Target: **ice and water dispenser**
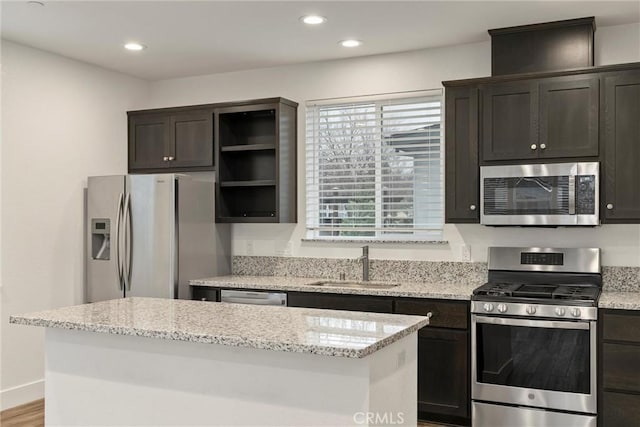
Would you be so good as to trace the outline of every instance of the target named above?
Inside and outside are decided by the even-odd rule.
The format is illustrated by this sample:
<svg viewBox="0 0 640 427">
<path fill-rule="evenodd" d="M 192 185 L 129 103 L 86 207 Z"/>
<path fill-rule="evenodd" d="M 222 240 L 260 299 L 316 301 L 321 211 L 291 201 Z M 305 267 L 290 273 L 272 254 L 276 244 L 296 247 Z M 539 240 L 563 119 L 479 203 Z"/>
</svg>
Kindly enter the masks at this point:
<svg viewBox="0 0 640 427">
<path fill-rule="evenodd" d="M 110 219 L 101 219 L 91 218 L 91 249 L 92 259 L 97 260 L 110 260 L 110 242 L 111 238 L 110 227 Z"/>
</svg>

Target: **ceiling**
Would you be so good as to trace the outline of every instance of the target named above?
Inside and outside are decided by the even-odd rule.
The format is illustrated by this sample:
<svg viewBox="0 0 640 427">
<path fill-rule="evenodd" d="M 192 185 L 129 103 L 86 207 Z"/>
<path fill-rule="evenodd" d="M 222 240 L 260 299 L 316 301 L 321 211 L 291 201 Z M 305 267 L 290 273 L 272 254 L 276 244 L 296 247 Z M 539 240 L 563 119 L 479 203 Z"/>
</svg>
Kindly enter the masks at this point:
<svg viewBox="0 0 640 427">
<path fill-rule="evenodd" d="M 626 1 L 386 1 L 50 1 L 44 0 L 45 7 L 31 5 L 24 1 L 1 1 L 1 34 L 3 38 L 149 80 L 154 80 L 242 70 L 282 65 L 404 51 L 489 40 L 487 29 L 590 16 L 595 16 L 598 27 L 640 22 L 640 1 Z M 298 21 L 301 16 L 310 13 L 321 14 L 329 20 L 323 25 L 311 28 Z M 141 52 L 128 52 L 121 47 L 127 41 L 137 41 L 149 47 Z M 339 46 L 337 41 L 356 37 L 364 42 L 362 46 L 350 49 Z"/>
</svg>

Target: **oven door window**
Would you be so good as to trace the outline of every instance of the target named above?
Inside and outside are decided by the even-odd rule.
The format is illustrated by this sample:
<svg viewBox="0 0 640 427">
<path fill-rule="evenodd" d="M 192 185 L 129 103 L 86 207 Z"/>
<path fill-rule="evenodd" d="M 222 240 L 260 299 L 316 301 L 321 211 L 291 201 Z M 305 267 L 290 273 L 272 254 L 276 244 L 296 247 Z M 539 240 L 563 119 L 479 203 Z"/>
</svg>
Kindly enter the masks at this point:
<svg viewBox="0 0 640 427">
<path fill-rule="evenodd" d="M 585 330 L 516 326 L 477 323 L 477 382 L 482 383 L 553 391 L 590 394 L 590 331 Z"/>
<path fill-rule="evenodd" d="M 484 178 L 484 215 L 568 215 L 572 213 L 569 201 L 570 189 L 569 176 L 546 176 L 542 177 Z"/>
</svg>

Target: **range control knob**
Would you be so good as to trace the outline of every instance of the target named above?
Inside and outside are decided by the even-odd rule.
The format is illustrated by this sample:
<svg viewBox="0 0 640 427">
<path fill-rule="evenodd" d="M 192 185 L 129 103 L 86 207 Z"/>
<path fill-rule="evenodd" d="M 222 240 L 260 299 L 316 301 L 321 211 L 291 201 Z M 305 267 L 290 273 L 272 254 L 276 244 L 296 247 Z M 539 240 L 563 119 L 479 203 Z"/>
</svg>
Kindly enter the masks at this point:
<svg viewBox="0 0 640 427">
<path fill-rule="evenodd" d="M 536 313 L 536 307 L 532 305 L 530 305 L 526 307 L 526 313 L 530 315 L 532 315 Z"/>
<path fill-rule="evenodd" d="M 555 314 L 559 316 L 564 316 L 566 312 L 565 308 L 561 307 L 557 307 L 555 310 Z"/>
<path fill-rule="evenodd" d="M 498 304 L 497 309 L 500 313 L 504 313 L 507 312 L 508 308 L 506 304 Z"/>
<path fill-rule="evenodd" d="M 485 303 L 483 306 L 484 311 L 489 312 L 493 311 L 494 307 L 493 304 L 489 303 Z"/>
<path fill-rule="evenodd" d="M 571 315 L 574 317 L 580 317 L 581 313 L 580 309 L 578 308 L 572 308 L 571 311 Z"/>
</svg>

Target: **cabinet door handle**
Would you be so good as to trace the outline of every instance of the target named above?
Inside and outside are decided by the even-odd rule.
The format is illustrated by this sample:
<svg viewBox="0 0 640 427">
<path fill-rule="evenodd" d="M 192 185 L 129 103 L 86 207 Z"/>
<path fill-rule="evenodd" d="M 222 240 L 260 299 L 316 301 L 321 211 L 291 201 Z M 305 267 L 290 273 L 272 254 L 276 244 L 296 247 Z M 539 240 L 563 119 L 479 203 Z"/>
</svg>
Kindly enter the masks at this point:
<svg viewBox="0 0 640 427">
<path fill-rule="evenodd" d="M 606 205 L 606 208 L 609 210 L 613 210 L 614 207 L 613 204 L 610 203 Z"/>
<path fill-rule="evenodd" d="M 175 158 L 173 156 L 169 156 L 168 159 L 169 161 L 173 161 Z"/>
<path fill-rule="evenodd" d="M 541 145 L 540 143 L 540 149 L 543 150 L 546 148 L 546 144 L 542 143 Z"/>
<path fill-rule="evenodd" d="M 476 205 L 472 204 L 469 206 L 469 208 L 471 211 L 475 211 L 476 209 Z"/>
<path fill-rule="evenodd" d="M 163 161 L 165 161 L 165 162 L 169 160 L 169 157 L 165 156 L 163 157 Z"/>
<path fill-rule="evenodd" d="M 537 149 L 537 145 L 535 144 L 531 144 L 531 150 L 535 150 Z"/>
</svg>

